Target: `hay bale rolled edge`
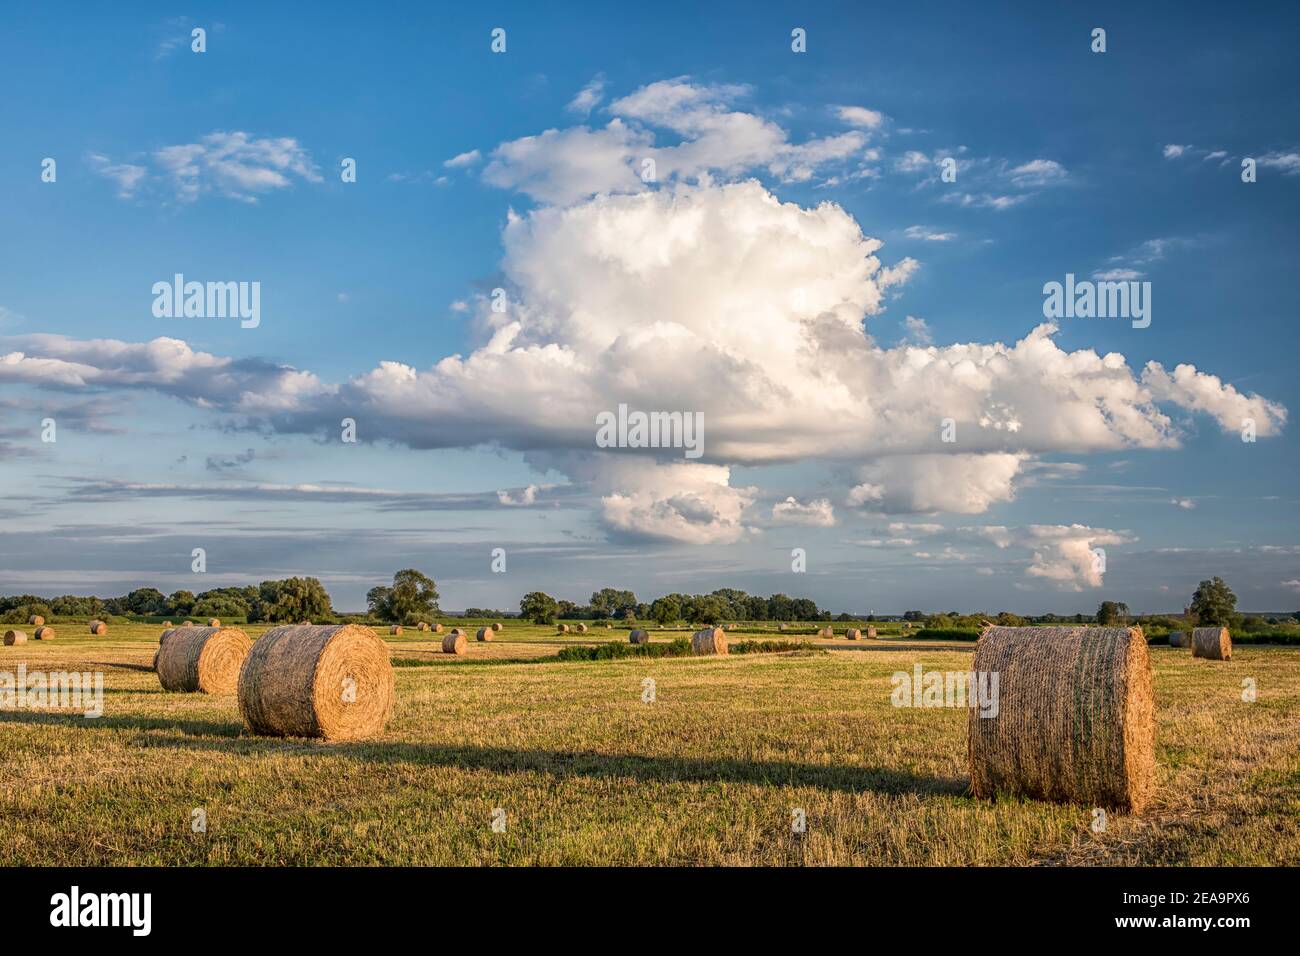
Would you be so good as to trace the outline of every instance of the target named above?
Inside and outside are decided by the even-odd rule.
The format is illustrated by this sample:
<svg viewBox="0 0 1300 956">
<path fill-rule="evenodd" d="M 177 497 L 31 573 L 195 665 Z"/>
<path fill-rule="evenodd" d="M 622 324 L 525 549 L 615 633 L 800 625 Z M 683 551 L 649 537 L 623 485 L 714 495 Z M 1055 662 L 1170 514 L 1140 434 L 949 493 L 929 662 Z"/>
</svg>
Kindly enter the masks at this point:
<svg viewBox="0 0 1300 956">
<path fill-rule="evenodd" d="M 1221 627 L 1199 627 L 1194 629 L 1191 634 L 1191 647 L 1193 656 L 1213 660 L 1230 660 L 1232 655 L 1232 644 L 1230 634 L 1227 628 Z"/>
<path fill-rule="evenodd" d="M 235 692 L 241 667 L 253 643 L 241 628 L 233 627 L 191 627 L 165 630 L 154 658 L 154 667 L 163 690 L 174 692 L 219 694 Z"/>
<path fill-rule="evenodd" d="M 10 646 L 27 642 L 27 634 L 23 631 L 11 629 L 5 632 L 3 642 L 5 646 Z"/>
<path fill-rule="evenodd" d="M 394 693 L 394 676 L 387 646 L 370 627 L 351 625 L 286 625 L 270 629 L 255 642 L 240 671 L 237 694 L 241 715 L 251 731 L 262 735 L 315 737 L 327 740 L 359 739 L 381 733 L 392 712 Z"/>
<path fill-rule="evenodd" d="M 707 655 L 728 655 L 728 642 L 724 631 L 720 628 L 705 628 L 695 633 L 692 638 L 692 647 L 694 654 L 702 656 Z"/>
<path fill-rule="evenodd" d="M 645 630 L 639 629 L 632 629 L 629 634 L 629 642 L 634 645 L 639 644 L 648 644 L 649 640 L 649 635 Z"/>
<path fill-rule="evenodd" d="M 1050 800 L 1119 807 L 1140 812 L 1150 798 L 1154 777 L 1154 709 L 1150 664 L 1146 641 L 1140 628 L 1003 627 L 989 626 L 978 640 L 972 670 L 977 674 L 999 675 L 996 716 L 982 716 L 979 708 L 971 707 L 968 719 L 968 759 L 974 796 L 991 797 L 1002 791 Z"/>
<path fill-rule="evenodd" d="M 466 654 L 468 645 L 465 635 L 457 630 L 444 636 L 442 640 L 442 649 L 443 653 L 454 654 Z"/>
</svg>

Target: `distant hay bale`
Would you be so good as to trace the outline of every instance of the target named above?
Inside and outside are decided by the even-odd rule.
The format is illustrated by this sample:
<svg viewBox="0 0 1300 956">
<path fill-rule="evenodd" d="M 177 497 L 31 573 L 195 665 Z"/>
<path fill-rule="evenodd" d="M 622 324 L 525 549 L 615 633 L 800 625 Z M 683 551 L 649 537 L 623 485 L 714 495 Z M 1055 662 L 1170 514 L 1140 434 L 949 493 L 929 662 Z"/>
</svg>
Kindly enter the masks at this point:
<svg viewBox="0 0 1300 956">
<path fill-rule="evenodd" d="M 97 620 L 90 622 L 89 630 L 91 634 L 95 636 L 104 636 L 107 632 L 107 626 L 104 622 Z"/>
<path fill-rule="evenodd" d="M 819 629 L 818 634 L 819 637 L 825 639 L 830 639 L 834 637 L 834 633 L 833 628 L 828 626 L 824 628 Z"/>
<path fill-rule="evenodd" d="M 163 628 L 166 629 L 172 628 L 173 626 L 172 622 L 169 620 L 163 622 Z"/>
<path fill-rule="evenodd" d="M 862 633 L 860 629 L 856 628 L 848 628 L 845 633 L 845 637 L 850 640 L 857 640 L 861 638 Z"/>
<path fill-rule="evenodd" d="M 645 630 L 639 629 L 632 629 L 629 634 L 629 642 L 632 644 L 648 644 L 649 640 L 649 635 Z"/>
<path fill-rule="evenodd" d="M 1232 644 L 1230 634 L 1227 628 L 1219 627 L 1199 627 L 1194 629 L 1191 634 L 1191 647 L 1193 656 L 1214 660 L 1230 660 L 1232 655 Z"/>
<path fill-rule="evenodd" d="M 390 630 L 389 631 L 390 635 L 400 635 L 403 633 L 403 629 L 401 625 L 395 624 L 390 626 Z"/>
<path fill-rule="evenodd" d="M 454 654 L 466 654 L 468 645 L 465 635 L 457 629 L 443 637 L 442 642 L 442 649 L 443 653 Z"/>
<path fill-rule="evenodd" d="M 425 622 L 419 622 L 417 625 L 417 630 L 421 632 L 425 632 L 429 630 L 429 625 Z"/>
<path fill-rule="evenodd" d="M 52 640 L 56 638 L 56 633 L 54 627 L 47 625 L 43 625 L 36 628 L 33 634 L 34 640 Z"/>
<path fill-rule="evenodd" d="M 444 626 L 440 623 L 434 623 L 431 628 L 434 633 L 440 633 L 444 630 Z"/>
<path fill-rule="evenodd" d="M 211 628 L 219 628 L 222 626 L 220 621 L 217 617 L 213 617 L 208 620 L 207 626 Z"/>
<path fill-rule="evenodd" d="M 866 636 L 868 639 L 877 638 L 877 630 L 875 626 L 869 625 L 866 629 Z"/>
<path fill-rule="evenodd" d="M 1185 633 L 1180 631 L 1170 632 L 1168 639 L 1168 643 L 1170 647 L 1177 648 L 1182 648 L 1190 646 L 1190 642 Z"/>
<path fill-rule="evenodd" d="M 27 642 L 27 635 L 25 632 L 11 629 L 5 632 L 3 640 L 5 646 L 11 646 L 17 644 L 22 644 Z"/>
<path fill-rule="evenodd" d="M 239 673 L 238 699 L 241 715 L 251 732 L 264 735 L 314 737 L 329 740 L 354 740 L 381 733 L 393 708 L 394 676 L 387 646 L 370 627 L 348 624 L 311 626 L 287 625 L 270 629 L 255 642 Z"/>
<path fill-rule="evenodd" d="M 785 631 L 788 629 L 788 625 L 784 622 L 780 622 L 778 626 L 778 631 Z"/>
<path fill-rule="evenodd" d="M 502 624 L 499 622 L 494 622 L 491 626 L 494 631 L 499 632 L 502 630 Z"/>
<path fill-rule="evenodd" d="M 564 633 L 568 633 L 569 629 L 569 625 L 561 623 L 557 625 L 557 632 L 562 634 Z"/>
<path fill-rule="evenodd" d="M 31 615 L 28 620 L 28 625 L 33 626 L 39 626 L 45 624 L 45 617 L 38 615 Z"/>
<path fill-rule="evenodd" d="M 579 633 L 586 633 L 588 629 L 586 623 L 578 623 L 576 626 L 576 631 Z"/>
<path fill-rule="evenodd" d="M 182 626 L 187 627 L 189 627 L 194 626 L 192 621 L 188 620 L 184 621 Z"/>
<path fill-rule="evenodd" d="M 981 708 L 972 706 L 968 718 L 968 759 L 974 796 L 988 798 L 1002 792 L 1052 800 L 1121 807 L 1138 813 L 1150 798 L 1154 775 L 1154 713 L 1151 672 L 1146 641 L 1139 627 L 988 627 L 979 638 L 972 666 L 977 681 L 986 674 L 990 691 L 992 675 L 998 675 L 999 685 L 994 713 L 983 717 Z"/>
<path fill-rule="evenodd" d="M 480 628 L 479 628 L 476 634 L 476 639 L 481 642 L 491 641 L 495 635 L 495 631 L 489 626 L 485 626 Z"/>
<path fill-rule="evenodd" d="M 728 655 L 728 645 L 725 633 L 721 628 L 711 627 L 700 630 L 693 635 L 692 642 L 692 648 L 695 655 Z"/>
<path fill-rule="evenodd" d="M 232 693 L 237 689 L 241 667 L 253 644 L 244 631 L 236 627 L 189 627 L 165 631 L 154 659 L 154 666 L 163 689 L 167 691 L 217 694 Z"/>
</svg>

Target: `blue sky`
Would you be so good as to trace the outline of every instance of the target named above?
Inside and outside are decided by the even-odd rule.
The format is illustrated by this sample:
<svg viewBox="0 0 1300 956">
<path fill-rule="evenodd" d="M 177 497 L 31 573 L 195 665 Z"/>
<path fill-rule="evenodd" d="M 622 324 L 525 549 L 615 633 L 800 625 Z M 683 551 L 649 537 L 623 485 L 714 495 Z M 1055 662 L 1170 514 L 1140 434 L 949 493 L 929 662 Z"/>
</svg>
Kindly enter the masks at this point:
<svg viewBox="0 0 1300 956">
<path fill-rule="evenodd" d="M 54 6 L 26 15 L 0 38 L 0 75 L 14 96 L 0 116 L 0 203 L 6 211 L 0 293 L 0 486 L 4 491 L 0 591 L 120 593 L 138 585 L 198 589 L 292 574 L 318 574 L 344 609 L 399 567 L 419 566 L 440 581 L 446 607 L 510 606 L 535 587 L 576 600 L 607 584 L 653 595 L 730 586 L 808 596 L 833 609 L 1091 610 L 1105 597 L 1148 610 L 1181 608 L 1200 578 L 1222 573 L 1250 608 L 1284 610 L 1300 602 L 1293 361 L 1300 154 L 1293 11 L 1176 4 L 1069 11 L 932 4 L 885 13 L 858 5 L 615 8 L 502 5 L 471 14 L 424 5 L 296 10 L 225 3 L 187 8 Z M 703 461 L 595 449 L 591 413 L 619 404 L 702 413 L 712 439 Z M 1151 282 L 1152 325 L 1138 330 L 1122 319 L 1065 319 L 1041 337 L 1043 284 L 1069 274 Z M 262 323 L 154 317 L 150 287 L 178 272 L 196 280 L 261 282 Z M 362 442 L 340 443 L 338 418 L 352 411 Z M 1259 441 L 1240 441 L 1242 415 L 1259 418 Z M 661 164 L 656 183 L 636 179 L 644 155 Z M 958 423 L 954 445 L 936 442 L 946 412 Z M 189 572 L 192 547 L 210 554 L 203 579 Z M 491 548 L 507 549 L 508 572 L 489 572 Z M 490 291 L 507 289 L 510 311 L 491 313 Z M 41 418 L 58 421 L 58 442 L 40 441 Z M 207 30 L 207 52 L 190 52 L 192 28 Z M 792 28 L 807 30 L 807 53 L 791 52 Z M 357 160 L 357 182 L 339 181 L 343 158 Z M 490 52 L 492 28 L 506 29 L 506 53 Z M 1090 51 L 1092 28 L 1106 29 L 1106 53 Z M 1241 182 L 1242 158 L 1256 159 L 1257 182 Z M 791 571 L 791 549 L 805 549 L 807 573 Z M 797 290 L 820 304 L 778 308 Z M 41 182 L 43 158 L 57 160 L 57 181 Z M 956 161 L 956 183 L 939 178 L 945 157 Z M 1096 547 L 1107 552 L 1104 574 L 1087 563 Z"/>
</svg>

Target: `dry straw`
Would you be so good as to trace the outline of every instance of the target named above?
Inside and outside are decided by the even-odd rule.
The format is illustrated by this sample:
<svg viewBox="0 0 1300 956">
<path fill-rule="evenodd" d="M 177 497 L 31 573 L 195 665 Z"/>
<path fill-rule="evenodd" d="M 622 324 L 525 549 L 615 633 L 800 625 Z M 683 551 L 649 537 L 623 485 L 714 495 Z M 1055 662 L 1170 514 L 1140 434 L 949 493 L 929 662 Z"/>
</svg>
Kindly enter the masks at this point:
<svg viewBox="0 0 1300 956">
<path fill-rule="evenodd" d="M 492 641 L 495 632 L 489 625 L 479 628 L 476 634 L 476 639 L 481 642 Z"/>
<path fill-rule="evenodd" d="M 104 622 L 97 620 L 91 622 L 89 627 L 91 635 L 98 636 L 104 636 L 107 632 L 107 626 Z"/>
<path fill-rule="evenodd" d="M 862 633 L 860 629 L 854 628 L 848 628 L 845 633 L 845 637 L 850 640 L 857 640 L 861 638 Z"/>
<path fill-rule="evenodd" d="M 1154 709 L 1147 643 L 1140 628 L 987 627 L 979 640 L 972 667 L 977 677 L 998 674 L 999 686 L 995 716 L 981 716 L 985 709 L 972 706 L 968 720 L 968 756 L 974 796 L 992 797 L 999 793 L 1141 810 L 1150 796 L 1154 774 Z"/>
<path fill-rule="evenodd" d="M 442 640 L 442 649 L 443 653 L 454 654 L 466 654 L 468 645 L 465 635 L 457 630 L 444 636 Z"/>
<path fill-rule="evenodd" d="M 1182 648 L 1190 646 L 1190 642 L 1185 633 L 1180 631 L 1169 633 L 1168 642 L 1170 647 L 1177 648 Z"/>
<path fill-rule="evenodd" d="M 394 677 L 387 647 L 371 628 L 359 625 L 285 625 L 268 630 L 253 646 L 239 674 L 238 703 L 244 720 L 252 732 L 265 735 L 315 737 L 331 740 L 353 740 L 381 733 L 393 709 Z"/>
<path fill-rule="evenodd" d="M 1227 628 L 1219 627 L 1199 627 L 1192 630 L 1191 638 L 1192 656 L 1215 660 L 1230 660 L 1232 655 L 1232 644 L 1230 634 Z"/>
<path fill-rule="evenodd" d="M 35 640 L 52 640 L 56 638 L 56 633 L 54 627 L 47 625 L 43 625 L 36 628 L 33 635 Z"/>
<path fill-rule="evenodd" d="M 220 694 L 233 693 L 237 687 L 240 669 L 253 644 L 243 630 L 235 627 L 190 627 L 164 631 L 153 663 L 161 685 L 165 691 Z"/>
<path fill-rule="evenodd" d="M 712 627 L 700 630 L 693 635 L 692 646 L 695 655 L 728 655 L 728 645 L 725 633 L 721 628 Z"/>
<path fill-rule="evenodd" d="M 31 615 L 27 623 L 32 627 L 43 625 L 45 622 L 45 617 L 38 615 Z"/>
<path fill-rule="evenodd" d="M 27 635 L 24 631 L 16 630 L 7 630 L 4 635 L 3 641 L 5 646 L 13 646 L 11 645 L 26 643 L 27 639 Z"/>
<path fill-rule="evenodd" d="M 645 630 L 639 629 L 632 629 L 629 634 L 629 640 L 631 644 L 647 644 L 649 640 L 649 635 Z"/>
</svg>

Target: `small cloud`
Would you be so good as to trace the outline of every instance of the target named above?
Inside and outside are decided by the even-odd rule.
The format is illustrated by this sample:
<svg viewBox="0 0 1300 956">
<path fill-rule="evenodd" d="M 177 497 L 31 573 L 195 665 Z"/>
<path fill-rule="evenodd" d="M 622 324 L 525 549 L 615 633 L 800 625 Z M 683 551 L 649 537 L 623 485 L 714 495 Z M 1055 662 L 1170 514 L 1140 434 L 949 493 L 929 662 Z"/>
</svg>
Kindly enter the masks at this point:
<svg viewBox="0 0 1300 956">
<path fill-rule="evenodd" d="M 1017 187 L 1025 188 L 1052 185 L 1066 179 L 1068 174 L 1065 168 L 1059 163 L 1053 160 L 1041 159 L 1036 159 L 1012 168 L 1008 174 L 1011 181 Z"/>
<path fill-rule="evenodd" d="M 918 240 L 937 242 L 953 241 L 958 235 L 954 232 L 938 232 L 921 225 L 914 225 L 906 228 L 903 233 L 907 238 Z"/>
<path fill-rule="evenodd" d="M 1170 503 L 1180 508 L 1187 510 L 1191 510 L 1195 509 L 1196 505 L 1194 500 L 1189 498 L 1173 498 Z"/>
<path fill-rule="evenodd" d="M 924 319 L 916 316 L 908 315 L 904 321 L 905 333 L 902 342 L 913 345 L 926 346 L 933 344 L 933 339 L 928 325 Z"/>
<path fill-rule="evenodd" d="M 469 151 L 459 154 L 444 162 L 445 167 L 454 169 L 471 167 L 481 161 L 481 153 L 477 148 Z"/>
<path fill-rule="evenodd" d="M 1180 158 L 1190 147 L 1189 145 L 1168 144 L 1163 147 L 1163 157 L 1168 160 Z"/>
<path fill-rule="evenodd" d="M 246 451 L 232 456 L 225 456 L 209 455 L 206 460 L 206 468 L 211 471 L 223 471 L 240 468 L 256 459 L 256 452 L 252 449 L 247 449 Z"/>
<path fill-rule="evenodd" d="M 539 489 L 537 485 L 531 484 L 516 494 L 506 491 L 498 491 L 497 496 L 500 504 L 506 506 L 528 506 L 534 504 Z"/>
<path fill-rule="evenodd" d="M 815 499 L 806 504 L 800 503 L 795 497 L 791 496 L 773 505 L 771 514 L 773 523 L 787 525 L 808 525 L 822 527 L 833 527 L 836 522 L 831 502 L 827 499 Z"/>
<path fill-rule="evenodd" d="M 1133 269 L 1117 268 L 1103 271 L 1095 271 L 1092 275 L 1094 279 L 1105 281 L 1133 281 L 1141 278 L 1145 273 Z"/>
<path fill-rule="evenodd" d="M 144 166 L 122 163 L 115 164 L 104 155 L 90 152 L 85 158 L 95 173 L 117 184 L 117 198 L 127 199 L 132 198 L 149 171 Z"/>
<path fill-rule="evenodd" d="M 574 97 L 566 106 L 567 111 L 585 117 L 589 115 L 593 108 L 599 104 L 603 98 L 605 85 L 605 79 L 603 74 L 596 74 Z"/>
<path fill-rule="evenodd" d="M 1289 579 L 1291 580 L 1282 581 L 1281 586 L 1291 591 L 1300 592 L 1300 579 Z"/>
<path fill-rule="evenodd" d="M 868 129 L 875 129 L 881 126 L 885 118 L 883 113 L 860 106 L 841 106 L 836 108 L 836 113 L 841 120 L 850 125 Z"/>
</svg>

